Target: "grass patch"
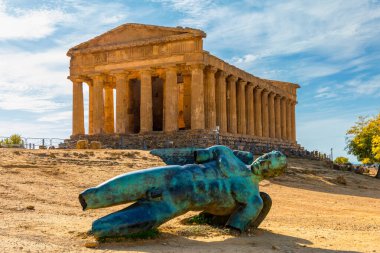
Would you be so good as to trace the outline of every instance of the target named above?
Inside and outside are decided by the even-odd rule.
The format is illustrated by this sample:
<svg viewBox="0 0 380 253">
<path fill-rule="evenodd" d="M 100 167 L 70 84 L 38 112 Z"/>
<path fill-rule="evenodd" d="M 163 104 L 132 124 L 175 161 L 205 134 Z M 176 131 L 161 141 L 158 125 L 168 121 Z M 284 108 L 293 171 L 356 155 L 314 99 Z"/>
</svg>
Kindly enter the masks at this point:
<svg viewBox="0 0 380 253">
<path fill-rule="evenodd" d="M 196 215 L 184 220 L 184 224 L 191 225 L 198 225 L 211 224 L 211 218 L 204 216 L 206 215 L 199 214 L 197 215 Z"/>
</svg>

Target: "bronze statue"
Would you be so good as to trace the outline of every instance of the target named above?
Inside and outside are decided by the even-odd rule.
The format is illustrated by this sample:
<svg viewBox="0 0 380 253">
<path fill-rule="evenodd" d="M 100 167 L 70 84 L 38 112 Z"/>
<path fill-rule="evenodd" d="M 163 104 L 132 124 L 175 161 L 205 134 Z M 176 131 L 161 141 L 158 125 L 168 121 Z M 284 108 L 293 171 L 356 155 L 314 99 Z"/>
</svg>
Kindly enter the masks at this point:
<svg viewBox="0 0 380 253">
<path fill-rule="evenodd" d="M 193 152 L 195 164 L 175 165 L 153 168 L 131 172 L 113 178 L 96 187 L 87 189 L 78 196 L 83 210 L 107 207 L 132 202 L 136 202 L 126 208 L 96 220 L 92 226 L 92 231 L 95 237 L 119 237 L 141 232 L 154 228 L 175 217 L 190 211 L 203 211 L 202 214 L 230 228 L 235 229 L 241 232 L 246 230 L 249 225 L 258 226 L 269 212 L 271 201 L 269 196 L 264 193 L 260 193 L 258 184 L 260 180 L 281 174 L 287 166 L 286 158 L 281 152 L 273 151 L 258 158 L 251 164 L 246 164 L 241 160 L 249 161 L 249 152 L 235 152 L 224 146 L 213 146 L 206 149 L 197 149 Z M 238 159 L 239 156 L 245 159 Z"/>
</svg>

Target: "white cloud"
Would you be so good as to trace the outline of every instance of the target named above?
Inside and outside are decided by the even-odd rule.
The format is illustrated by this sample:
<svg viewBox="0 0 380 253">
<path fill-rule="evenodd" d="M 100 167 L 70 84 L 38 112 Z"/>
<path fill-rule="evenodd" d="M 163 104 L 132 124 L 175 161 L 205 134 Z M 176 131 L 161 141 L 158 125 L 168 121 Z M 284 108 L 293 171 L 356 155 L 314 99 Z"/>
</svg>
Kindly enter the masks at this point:
<svg viewBox="0 0 380 253">
<path fill-rule="evenodd" d="M 26 40 L 33 40 L 43 38 L 52 34 L 56 30 L 56 26 L 63 20 L 65 19 L 66 15 L 62 11 L 58 10 L 39 9 L 31 10 L 26 10 L 16 9 L 12 10 L 12 14 L 6 7 L 5 2 L 0 0 L 0 40 L 17 40 L 21 39 Z"/>
<path fill-rule="evenodd" d="M 301 0 L 285 1 L 267 1 L 263 2 L 247 1 L 235 1 L 227 3 L 223 3 L 216 1 L 161 0 L 153 0 L 182 13 L 184 17 L 180 19 L 180 24 L 184 26 L 194 25 L 206 31 L 209 37 L 205 40 L 205 49 L 217 55 L 226 50 L 234 53 L 231 62 L 254 74 L 266 74 L 262 77 L 284 79 L 290 81 L 307 81 L 316 78 L 332 75 L 351 67 L 358 70 L 365 68 L 366 61 L 358 65 L 353 62 L 361 58 L 365 52 L 365 48 L 378 45 L 380 38 L 380 30 L 378 26 L 378 20 L 380 16 L 380 4 L 372 1 L 355 0 L 349 1 L 342 0 L 334 1 L 323 0 L 319 1 L 305 1 Z M 295 67 L 276 65 L 275 59 L 302 53 L 313 55 L 318 55 L 318 59 L 304 57 L 290 63 Z M 275 72 L 271 71 L 272 67 L 282 68 Z"/>
<path fill-rule="evenodd" d="M 179 22 L 185 26 L 202 27 L 208 23 L 208 21 L 212 19 L 212 15 L 210 12 L 213 8 L 220 9 L 215 5 L 213 0 L 151 0 L 154 2 L 158 2 L 170 7 L 177 11 L 181 12 L 187 15 Z"/>
<path fill-rule="evenodd" d="M 323 54 L 330 55 L 336 58 L 345 58 L 360 53 L 363 45 L 369 41 L 375 42 L 379 35 L 379 31 L 374 31 L 377 25 L 370 22 L 380 17 L 380 7 L 364 1 L 316 1 L 312 2 L 298 1 L 292 1 L 282 2 L 274 1 L 260 9 L 249 9 L 239 8 L 239 4 L 232 5 L 226 9 L 226 7 L 218 7 L 223 12 L 212 21 L 208 15 L 203 18 L 213 25 L 209 29 L 209 43 L 217 47 L 232 47 L 238 49 L 242 48 L 267 56 L 284 55 L 313 50 Z M 210 11 L 219 12 L 218 8 Z M 221 35 L 224 40 L 220 40 Z"/>
<path fill-rule="evenodd" d="M 241 65 L 250 64 L 259 58 L 259 57 L 260 56 L 251 54 L 247 54 L 241 57 L 236 57 L 232 58 L 232 61 L 233 63 Z"/>
<path fill-rule="evenodd" d="M 325 99 L 337 97 L 338 95 L 333 91 L 332 91 L 330 87 L 322 87 L 318 89 L 317 89 L 316 93 L 318 93 L 313 97 L 318 98 L 325 98 Z"/>
<path fill-rule="evenodd" d="M 37 119 L 37 121 L 44 122 L 66 122 L 71 120 L 72 115 L 72 111 L 65 111 L 61 112 L 58 112 L 47 114 Z"/>
<path fill-rule="evenodd" d="M 71 130 L 71 122 L 67 121 L 54 123 L 48 122 L 45 123 L 41 122 L 27 121 L 29 122 L 22 121 L 9 120 L 5 121 L 0 121 L 1 136 L 9 136 L 16 133 L 20 134 L 24 137 L 35 137 L 42 138 L 40 137 L 51 138 L 61 138 L 63 139 L 69 137 Z"/>
<path fill-rule="evenodd" d="M 323 93 L 330 91 L 330 87 L 322 87 L 318 89 L 317 92 L 318 94 Z"/>
<path fill-rule="evenodd" d="M 12 92 L 2 92 L 0 95 L 0 108 L 4 110 L 17 110 L 33 112 L 41 112 L 52 111 L 61 108 L 63 104 L 55 102 L 52 97 L 45 97 L 37 95 L 31 94 L 20 94 Z"/>
<path fill-rule="evenodd" d="M 70 83 L 67 79 L 68 73 L 68 59 L 65 54 L 65 50 L 57 49 L 47 50 L 48 51 L 34 53 L 16 50 L 18 51 L 0 51 L 0 58 L 5 60 L 0 62 L 0 109 L 11 110 L 21 110 L 35 112 L 51 111 L 63 107 L 65 104 L 55 102 L 58 97 L 71 95 L 71 87 Z"/>
<path fill-rule="evenodd" d="M 373 95 L 380 96 L 380 75 L 376 75 L 368 79 L 358 78 L 353 79 L 348 82 L 348 89 L 352 94 L 363 95 Z"/>
</svg>

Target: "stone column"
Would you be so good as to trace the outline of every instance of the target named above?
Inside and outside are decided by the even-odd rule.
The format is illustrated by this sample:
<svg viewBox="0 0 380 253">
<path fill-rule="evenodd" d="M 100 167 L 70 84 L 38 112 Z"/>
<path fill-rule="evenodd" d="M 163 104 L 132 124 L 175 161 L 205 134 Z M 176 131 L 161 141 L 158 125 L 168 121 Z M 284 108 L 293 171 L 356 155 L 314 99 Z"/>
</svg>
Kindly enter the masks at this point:
<svg viewBox="0 0 380 253">
<path fill-rule="evenodd" d="M 212 66 L 208 66 L 206 69 L 206 82 L 205 89 L 206 87 L 205 94 L 206 94 L 205 99 L 205 120 L 206 128 L 211 130 L 215 130 L 216 126 L 216 103 L 215 98 L 216 100 L 215 91 L 215 74 L 217 70 L 218 69 Z"/>
<path fill-rule="evenodd" d="M 72 135 L 74 135 L 85 134 L 84 125 L 84 114 L 83 93 L 83 87 L 82 80 L 74 78 L 71 78 L 71 79 L 73 83 L 73 99 L 72 126 Z"/>
<path fill-rule="evenodd" d="M 247 85 L 246 90 L 246 109 L 247 113 L 246 117 L 247 121 L 247 134 L 250 135 L 254 135 L 254 107 L 253 92 L 253 88 L 255 88 L 251 85 Z"/>
<path fill-rule="evenodd" d="M 255 135 L 261 137 L 263 136 L 262 125 L 262 119 L 261 98 L 262 88 L 258 87 L 254 90 L 254 98 L 255 116 Z"/>
<path fill-rule="evenodd" d="M 191 75 L 185 74 L 187 75 L 183 75 L 184 91 L 184 119 L 186 128 L 190 128 L 191 124 Z"/>
<path fill-rule="evenodd" d="M 164 126 L 163 128 L 165 132 L 169 132 L 178 130 L 178 92 L 177 75 L 177 71 L 176 67 L 170 67 L 166 69 L 165 76 L 164 88 L 163 105 L 164 121 L 163 119 Z"/>
<path fill-rule="evenodd" d="M 115 73 L 114 76 L 116 80 L 116 133 L 119 134 L 125 134 L 129 132 L 128 130 L 129 122 L 128 111 L 129 91 L 128 86 L 129 80 L 126 74 L 124 73 Z"/>
<path fill-rule="evenodd" d="M 269 137 L 269 119 L 268 102 L 268 96 L 269 92 L 266 90 L 265 89 L 262 93 L 262 126 L 263 136 L 265 137 Z"/>
<path fill-rule="evenodd" d="M 292 124 L 291 123 L 292 132 L 292 140 L 295 144 L 296 140 L 296 125 L 295 110 L 296 102 L 294 101 L 292 101 L 291 106 L 291 118 Z"/>
<path fill-rule="evenodd" d="M 276 122 L 275 121 L 275 102 L 274 97 L 275 99 L 275 94 L 272 92 L 271 92 L 268 97 L 268 102 L 269 120 L 269 137 L 272 138 L 276 138 L 275 133 Z"/>
<path fill-rule="evenodd" d="M 105 103 L 104 108 L 105 112 L 104 117 L 104 127 L 105 133 L 110 134 L 114 133 L 114 108 L 113 89 L 110 82 L 108 85 L 104 87 L 105 92 L 104 95 L 105 95 L 104 100 Z"/>
<path fill-rule="evenodd" d="M 291 109 L 291 100 L 289 99 L 286 100 L 287 113 L 286 118 L 286 122 L 287 140 L 292 141 L 292 131 L 291 124 L 292 126 Z"/>
<path fill-rule="evenodd" d="M 219 127 L 220 132 L 223 133 L 227 132 L 227 109 L 226 92 L 227 88 L 226 81 L 226 74 L 224 71 L 220 71 L 217 73 L 216 90 L 216 123 Z"/>
<path fill-rule="evenodd" d="M 93 133 L 96 134 L 100 134 L 104 133 L 104 99 L 103 92 L 105 76 L 100 74 L 92 76 L 93 84 Z"/>
<path fill-rule="evenodd" d="M 281 138 L 284 140 L 288 139 L 287 138 L 287 125 L 286 121 L 287 113 L 286 99 L 287 98 L 283 97 L 281 99 Z"/>
<path fill-rule="evenodd" d="M 153 122 L 152 101 L 152 82 L 151 71 L 150 69 L 140 70 L 141 86 L 140 111 L 140 133 L 149 132 L 153 130 Z"/>
<path fill-rule="evenodd" d="M 246 81 L 240 80 L 238 82 L 237 101 L 237 108 L 238 128 L 238 133 L 241 134 L 246 134 L 246 110 L 245 105 L 246 101 L 245 96 L 245 87 L 247 83 Z"/>
<path fill-rule="evenodd" d="M 276 95 L 275 98 L 275 136 L 277 139 L 281 139 L 281 104 L 281 97 L 278 95 Z"/>
<path fill-rule="evenodd" d="M 196 64 L 191 66 L 192 71 L 191 90 L 191 129 L 204 129 L 205 127 L 204 101 L 204 88 L 203 79 L 204 81 L 203 73 L 204 65 L 200 64 Z"/>
<path fill-rule="evenodd" d="M 229 104 L 228 121 L 228 132 L 231 133 L 236 134 L 237 132 L 237 118 L 236 99 L 236 85 L 237 77 L 230 75 L 227 79 L 228 83 L 227 90 L 228 95 L 227 98 L 228 99 L 227 103 Z"/>
<path fill-rule="evenodd" d="M 86 80 L 86 82 L 88 85 L 89 91 L 89 95 L 88 119 L 88 133 L 89 135 L 93 135 L 94 134 L 93 129 L 93 115 L 94 99 L 93 86 L 94 88 L 91 78 L 90 80 Z"/>
</svg>

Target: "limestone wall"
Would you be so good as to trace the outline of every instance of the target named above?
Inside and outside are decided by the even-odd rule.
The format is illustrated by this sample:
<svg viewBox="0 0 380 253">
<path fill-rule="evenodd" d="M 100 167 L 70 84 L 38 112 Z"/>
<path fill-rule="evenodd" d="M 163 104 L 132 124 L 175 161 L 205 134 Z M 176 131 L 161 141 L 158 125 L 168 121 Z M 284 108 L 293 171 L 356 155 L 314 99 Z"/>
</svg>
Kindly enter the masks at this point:
<svg viewBox="0 0 380 253">
<path fill-rule="evenodd" d="M 142 134 L 114 135 L 81 135 L 72 136 L 70 140 L 66 140 L 66 144 L 68 148 L 75 148 L 76 143 L 78 140 L 87 139 L 89 142 L 94 141 L 101 141 L 103 149 L 104 148 L 137 149 L 148 149 L 180 147 L 207 147 L 218 144 L 228 146 L 232 149 L 238 149 L 252 152 L 255 154 L 260 154 L 274 150 L 279 150 L 290 156 L 299 156 L 306 151 L 298 144 L 275 141 L 267 139 L 250 138 L 246 136 L 233 134 L 219 134 L 219 141 L 216 133 L 212 131 L 202 130 L 184 130 L 171 133 L 155 132 Z"/>
</svg>

